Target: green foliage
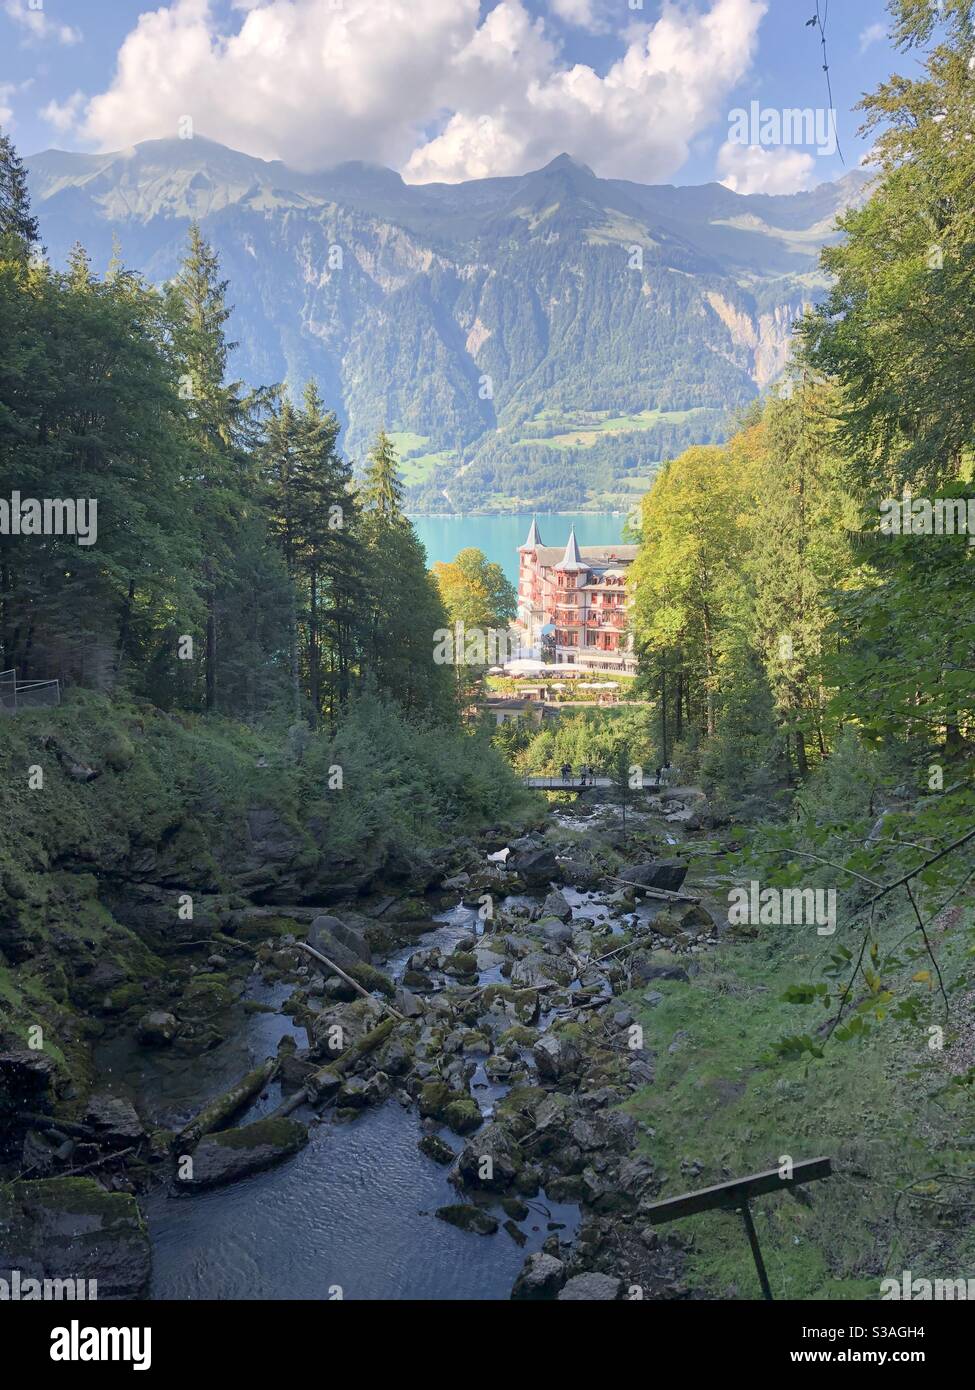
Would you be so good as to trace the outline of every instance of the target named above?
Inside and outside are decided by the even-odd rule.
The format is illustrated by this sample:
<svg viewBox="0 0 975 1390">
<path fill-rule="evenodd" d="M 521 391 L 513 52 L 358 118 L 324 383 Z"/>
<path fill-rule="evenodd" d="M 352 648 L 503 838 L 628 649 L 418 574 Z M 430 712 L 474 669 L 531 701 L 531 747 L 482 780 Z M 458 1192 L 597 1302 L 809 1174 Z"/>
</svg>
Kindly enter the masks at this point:
<svg viewBox="0 0 975 1390">
<path fill-rule="evenodd" d="M 133 692 L 169 709 L 203 709 L 253 721 L 337 720 L 346 701 L 369 680 L 412 715 L 448 723 L 457 717 L 452 674 L 433 662 L 434 634 L 447 620 L 422 549 L 403 513 L 395 450 L 384 432 L 375 445 L 361 496 L 353 492 L 351 467 L 338 452 L 339 422 L 310 383 L 298 408 L 277 387 L 249 391 L 229 373 L 236 345 L 226 335 L 231 308 L 215 249 L 193 224 L 183 265 L 161 294 L 124 269 L 117 251 L 104 281 L 94 279 L 86 254 L 76 247 L 63 274 L 28 257 L 35 230 L 18 159 L 5 139 L 0 151 L 0 497 L 96 499 L 97 543 L 82 547 L 73 535 L 5 535 L 0 552 L 0 665 L 31 677 Z M 500 614 L 509 598 L 486 571 Z"/>
<path fill-rule="evenodd" d="M 576 772 L 584 763 L 603 776 L 612 776 L 619 771 L 621 750 L 625 750 L 627 766 L 638 763 L 649 777 L 656 765 L 658 750 L 652 711 L 644 708 L 628 709 L 619 706 L 606 709 L 562 713 L 555 724 L 544 725 L 536 732 L 533 726 L 523 722 L 506 722 L 493 732 L 493 744 L 505 752 L 522 774 L 556 775 L 563 764 L 568 763 Z"/>
<path fill-rule="evenodd" d="M 302 762 L 302 782 L 309 796 L 320 796 L 330 765 L 342 768 L 342 791 L 325 799 L 324 812 L 328 844 L 339 855 L 415 854 L 420 847 L 438 843 L 486 822 L 510 817 L 514 821 L 534 808 L 534 801 L 491 745 L 488 730 L 458 731 L 437 730 L 408 718 L 388 700 L 368 690 L 354 700 L 332 741 L 319 743 Z"/>
</svg>

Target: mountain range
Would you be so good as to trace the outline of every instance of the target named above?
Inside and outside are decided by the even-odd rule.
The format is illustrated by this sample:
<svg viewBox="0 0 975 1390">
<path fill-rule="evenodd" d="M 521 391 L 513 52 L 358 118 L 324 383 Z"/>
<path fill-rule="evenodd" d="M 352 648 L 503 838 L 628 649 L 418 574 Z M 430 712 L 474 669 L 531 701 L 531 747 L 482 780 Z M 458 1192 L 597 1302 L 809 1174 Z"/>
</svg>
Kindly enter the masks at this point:
<svg viewBox="0 0 975 1390">
<path fill-rule="evenodd" d="M 196 219 L 219 253 L 233 304 L 234 374 L 253 385 L 281 382 L 297 393 L 313 377 L 343 423 L 345 450 L 360 461 L 380 426 L 392 433 L 401 455 L 409 505 L 415 511 L 626 508 L 660 462 L 690 444 L 723 439 L 735 414 L 782 372 L 794 320 L 827 286 L 817 260 L 840 211 L 863 198 L 867 180 L 859 171 L 794 196 L 740 195 L 719 184 L 683 187 L 604 179 L 566 154 L 528 175 L 411 186 L 391 169 L 352 162 L 318 173 L 303 173 L 197 138 L 152 141 L 105 155 L 46 151 L 28 159 L 30 190 L 48 254 L 56 264 L 80 241 L 98 269 L 107 264 L 117 235 L 125 264 L 160 284 L 173 275 L 184 252 L 188 225 Z"/>
</svg>

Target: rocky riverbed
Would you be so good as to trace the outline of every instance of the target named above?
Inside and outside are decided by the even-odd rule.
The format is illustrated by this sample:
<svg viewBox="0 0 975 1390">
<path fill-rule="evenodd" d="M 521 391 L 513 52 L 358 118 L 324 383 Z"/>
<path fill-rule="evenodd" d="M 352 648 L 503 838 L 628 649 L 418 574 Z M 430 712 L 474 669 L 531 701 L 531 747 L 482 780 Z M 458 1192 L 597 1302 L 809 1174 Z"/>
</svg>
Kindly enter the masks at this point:
<svg viewBox="0 0 975 1390">
<path fill-rule="evenodd" d="M 647 1212 L 667 1177 L 654 1164 L 652 1139 L 628 1112 L 627 1099 L 653 1081 L 655 1061 L 625 997 L 652 1006 L 664 981 L 694 977 L 697 956 L 717 940 L 717 905 L 661 896 L 688 890 L 682 840 L 707 824 L 706 808 L 691 794 L 646 800 L 621 830 L 618 809 L 589 794 L 578 806 L 557 808 L 536 831 L 511 841 L 497 833 L 455 844 L 433 873 L 428 865 L 389 892 L 352 891 L 327 906 L 244 910 L 219 945 L 187 943 L 181 973 L 132 1027 L 107 1032 L 96 1053 L 98 1076 L 87 1110 L 74 1126 L 59 1119 L 34 1060 L 21 1058 L 25 1123 L 18 1180 L 2 1189 L 0 1265 L 46 1275 L 99 1277 L 101 1296 L 297 1297 L 601 1299 L 685 1297 L 680 1235 L 653 1226 Z"/>
</svg>

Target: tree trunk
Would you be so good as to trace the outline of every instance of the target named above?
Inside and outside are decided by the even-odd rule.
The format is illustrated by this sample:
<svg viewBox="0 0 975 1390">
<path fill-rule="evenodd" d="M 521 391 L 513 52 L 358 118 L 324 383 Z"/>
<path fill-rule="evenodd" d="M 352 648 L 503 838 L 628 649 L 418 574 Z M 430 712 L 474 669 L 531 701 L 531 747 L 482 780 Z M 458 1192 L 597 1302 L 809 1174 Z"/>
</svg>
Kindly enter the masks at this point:
<svg viewBox="0 0 975 1390">
<path fill-rule="evenodd" d="M 195 1144 L 203 1135 L 212 1131 L 230 1117 L 272 1080 L 277 1071 L 279 1063 L 277 1058 L 268 1058 L 263 1064 L 246 1075 L 234 1086 L 210 1102 L 177 1134 L 177 1141 L 189 1145 Z"/>
<path fill-rule="evenodd" d="M 309 673 L 310 705 L 309 723 L 312 729 L 318 730 L 320 717 L 320 666 L 319 643 L 318 592 L 318 567 L 313 565 L 310 576 L 309 656 L 310 669 Z"/>
</svg>

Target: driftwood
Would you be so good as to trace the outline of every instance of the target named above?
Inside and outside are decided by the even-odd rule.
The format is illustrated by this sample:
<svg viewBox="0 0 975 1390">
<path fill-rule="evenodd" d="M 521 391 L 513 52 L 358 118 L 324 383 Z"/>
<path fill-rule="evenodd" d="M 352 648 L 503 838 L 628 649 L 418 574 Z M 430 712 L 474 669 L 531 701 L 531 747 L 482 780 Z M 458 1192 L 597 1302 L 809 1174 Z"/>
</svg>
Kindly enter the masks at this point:
<svg viewBox="0 0 975 1390">
<path fill-rule="evenodd" d="M 364 1035 L 341 1053 L 339 1057 L 316 1072 L 310 1077 L 305 1086 L 288 1098 L 274 1110 L 269 1118 L 276 1119 L 286 1117 L 301 1105 L 314 1099 L 322 1081 L 342 1076 L 353 1063 L 379 1046 L 393 1030 L 396 1020 L 388 1017 L 374 1029 Z"/>
<path fill-rule="evenodd" d="M 268 1058 L 265 1062 L 244 1076 L 236 1085 L 210 1102 L 177 1134 L 177 1142 L 187 1145 L 194 1145 L 204 1135 L 215 1129 L 239 1110 L 272 1080 L 278 1070 L 279 1062 L 278 1058 Z"/>
<path fill-rule="evenodd" d="M 665 901 L 682 902 L 695 905 L 701 902 L 700 897 L 679 892 L 675 892 L 648 887 L 613 875 L 605 875 L 614 882 L 620 883 L 638 890 L 647 896 Z"/>
<path fill-rule="evenodd" d="M 304 942 L 298 942 L 299 946 L 334 972 L 359 993 L 362 997 L 372 1000 L 373 996 L 361 985 L 331 960 L 315 948 Z M 403 1016 L 394 1009 L 387 1003 L 383 1003 L 382 1007 L 398 1021 L 404 1021 Z"/>
<path fill-rule="evenodd" d="M 217 945 L 244 951 L 253 955 L 257 954 L 258 947 L 216 931 L 212 936 L 192 941 L 179 943 L 162 953 L 168 955 L 177 954 L 208 945 Z"/>
<path fill-rule="evenodd" d="M 69 1170 L 57 1176 L 67 1177 L 74 1176 L 87 1172 L 110 1162 L 115 1159 L 123 1158 L 136 1152 L 136 1147 L 132 1146 L 125 1149 L 110 1152 L 87 1164 Z"/>
<path fill-rule="evenodd" d="M 20 1111 L 18 1115 L 19 1119 L 27 1122 L 30 1127 L 45 1133 L 58 1133 L 72 1137 L 92 1141 L 97 1140 L 99 1136 L 93 1127 L 48 1116 L 28 1111 Z"/>
</svg>

